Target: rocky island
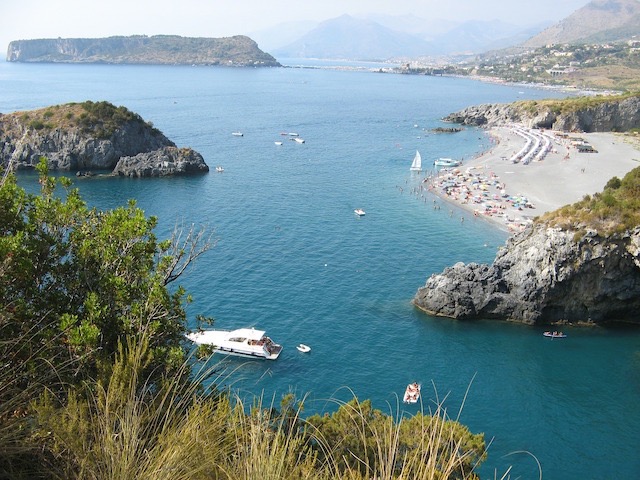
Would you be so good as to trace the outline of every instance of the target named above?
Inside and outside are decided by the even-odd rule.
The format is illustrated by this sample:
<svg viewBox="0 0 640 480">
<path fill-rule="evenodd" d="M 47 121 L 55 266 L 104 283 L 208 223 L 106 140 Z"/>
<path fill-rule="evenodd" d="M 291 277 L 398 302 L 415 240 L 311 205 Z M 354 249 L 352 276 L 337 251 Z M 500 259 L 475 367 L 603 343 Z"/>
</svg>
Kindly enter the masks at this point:
<svg viewBox="0 0 640 480">
<path fill-rule="evenodd" d="M 640 288 L 640 167 L 634 167 L 637 161 L 615 158 L 615 152 L 633 148 L 614 145 L 622 142 L 611 134 L 583 133 L 583 135 L 610 135 L 608 154 L 574 153 L 560 159 L 547 159 L 536 164 L 504 164 L 503 150 L 511 150 L 507 145 L 496 146 L 498 153 L 466 168 L 491 168 L 508 170 L 511 175 L 508 183 L 525 187 L 538 175 L 547 186 L 553 185 L 544 169 L 560 169 L 565 172 L 577 171 L 575 179 L 561 178 L 558 182 L 585 184 L 589 177 L 602 179 L 603 191 L 586 195 L 580 200 L 537 216 L 523 231 L 513 234 L 499 250 L 492 264 L 459 263 L 431 276 L 417 292 L 413 300 L 414 305 L 429 314 L 464 320 L 495 319 L 532 324 L 600 324 L 618 322 L 639 324 Z M 449 121 L 471 125 L 492 126 L 492 131 L 509 129 L 508 125 L 519 125 L 531 128 L 557 128 L 596 132 L 637 129 L 640 125 L 638 94 L 617 97 L 600 97 L 558 101 L 518 102 L 507 105 L 487 105 L 471 107 L 448 117 Z M 629 164 L 621 178 L 610 173 Z M 592 162 L 585 173 L 586 157 Z M 520 182 L 518 176 L 528 179 Z"/>
<path fill-rule="evenodd" d="M 6 59 L 10 62 L 71 63 L 145 64 L 196 65 L 214 65 L 240 67 L 276 67 L 281 66 L 275 58 L 259 49 L 255 41 L 245 36 L 237 36 L 222 38 L 197 38 L 168 35 L 147 36 L 142 34 L 134 36 L 117 36 L 105 38 L 89 38 L 16 40 L 9 43 Z"/>
<path fill-rule="evenodd" d="M 189 148 L 179 148 L 149 123 L 124 107 L 117 107 L 107 102 L 86 102 L 52 106 L 43 109 L 0 115 L 0 165 L 5 170 L 13 169 L 20 170 L 35 168 L 41 157 L 46 157 L 49 169 L 77 172 L 80 176 L 95 171 L 108 171 L 115 175 L 134 177 L 191 174 L 208 172 L 209 168 L 200 154 Z"/>
</svg>

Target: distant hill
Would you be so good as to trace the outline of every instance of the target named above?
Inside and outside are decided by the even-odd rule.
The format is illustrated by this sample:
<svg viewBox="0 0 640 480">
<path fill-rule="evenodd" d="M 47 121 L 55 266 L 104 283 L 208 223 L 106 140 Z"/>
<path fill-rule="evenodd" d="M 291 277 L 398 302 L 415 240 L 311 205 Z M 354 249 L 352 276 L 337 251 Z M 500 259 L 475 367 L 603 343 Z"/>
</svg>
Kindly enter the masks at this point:
<svg viewBox="0 0 640 480">
<path fill-rule="evenodd" d="M 421 55 L 428 51 L 430 47 L 429 43 L 413 35 L 389 29 L 373 21 L 355 18 L 347 15 L 324 21 L 314 29 L 294 42 L 273 52 L 276 56 L 287 57 L 371 60 L 385 60 L 392 57 Z"/>
<path fill-rule="evenodd" d="M 259 49 L 256 43 L 247 36 L 238 36 L 223 38 L 196 38 L 166 35 L 150 36 L 117 36 L 105 38 L 45 39 L 12 41 L 8 46 L 7 61 L 14 62 L 90 63 L 133 64 L 169 64 L 243 66 L 280 66 L 275 58 Z"/>
<path fill-rule="evenodd" d="M 529 48 L 541 47 L 550 44 L 565 44 L 610 42 L 629 38 L 634 35 L 640 35 L 640 0 L 594 0 L 561 21 L 546 29 L 537 35 L 524 42 L 523 46 Z"/>
<path fill-rule="evenodd" d="M 318 26 L 320 22 L 316 21 L 292 21 L 280 23 L 272 27 L 252 32 L 248 35 L 258 43 L 259 47 L 265 51 L 273 52 L 294 42 Z"/>
<path fill-rule="evenodd" d="M 433 50 L 441 54 L 480 53 L 492 49 L 507 47 L 522 42 L 531 36 L 532 30 L 497 20 L 491 21 L 469 21 L 458 25 L 433 40 Z"/>
<path fill-rule="evenodd" d="M 431 57 L 464 53 L 480 53 L 487 50 L 518 44 L 540 31 L 542 27 L 521 27 L 498 21 L 471 21 L 463 23 L 433 19 L 429 20 L 409 15 L 399 16 L 371 15 L 361 18 L 345 15 L 323 22 L 296 40 L 285 46 L 270 50 L 279 57 L 321 58 L 363 60 L 384 60 L 402 58 Z M 264 35 L 265 44 L 269 42 L 268 35 Z"/>
<path fill-rule="evenodd" d="M 372 21 L 392 30 L 413 35 L 426 41 L 431 41 L 436 39 L 460 25 L 460 22 L 435 18 L 423 18 L 412 15 L 398 15 L 368 14 L 361 18 Z"/>
</svg>

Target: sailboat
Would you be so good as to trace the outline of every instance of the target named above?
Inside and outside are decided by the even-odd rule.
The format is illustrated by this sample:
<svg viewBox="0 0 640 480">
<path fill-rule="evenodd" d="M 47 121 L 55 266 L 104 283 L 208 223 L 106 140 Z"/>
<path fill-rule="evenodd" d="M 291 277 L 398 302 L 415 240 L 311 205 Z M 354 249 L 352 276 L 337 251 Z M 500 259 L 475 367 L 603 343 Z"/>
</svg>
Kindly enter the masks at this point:
<svg viewBox="0 0 640 480">
<path fill-rule="evenodd" d="M 411 165 L 410 170 L 412 171 L 416 171 L 420 172 L 422 170 L 421 165 L 422 160 L 419 151 L 416 151 L 416 154 Z"/>
</svg>

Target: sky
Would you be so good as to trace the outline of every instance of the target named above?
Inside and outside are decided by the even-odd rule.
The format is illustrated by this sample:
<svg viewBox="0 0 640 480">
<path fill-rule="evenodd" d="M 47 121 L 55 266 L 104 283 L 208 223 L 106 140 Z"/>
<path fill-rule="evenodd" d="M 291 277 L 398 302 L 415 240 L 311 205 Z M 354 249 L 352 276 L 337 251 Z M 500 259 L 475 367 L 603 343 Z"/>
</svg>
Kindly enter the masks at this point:
<svg viewBox="0 0 640 480">
<path fill-rule="evenodd" d="M 347 14 L 356 16 L 366 14 L 411 15 L 430 20 L 439 19 L 460 21 L 471 20 L 500 20 L 522 26 L 560 20 L 586 4 L 587 0 L 321 0 L 50 0 L 0 0 L 0 58 L 4 57 L 10 40 L 50 38 L 106 37 L 116 35 L 143 35 L 170 34 L 198 37 L 224 37 L 236 35 L 246 35 L 292 21 L 321 21 Z"/>
</svg>

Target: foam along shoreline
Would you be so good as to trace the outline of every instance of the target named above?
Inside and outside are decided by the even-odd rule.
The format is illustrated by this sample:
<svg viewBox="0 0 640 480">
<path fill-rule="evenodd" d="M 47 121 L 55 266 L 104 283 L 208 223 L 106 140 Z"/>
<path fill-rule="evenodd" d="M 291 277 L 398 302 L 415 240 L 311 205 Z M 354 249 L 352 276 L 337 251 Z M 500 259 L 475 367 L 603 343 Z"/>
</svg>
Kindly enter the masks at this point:
<svg viewBox="0 0 640 480">
<path fill-rule="evenodd" d="M 514 231 L 522 230 L 534 217 L 580 200 L 586 195 L 602 191 L 607 182 L 614 176 L 621 178 L 632 169 L 640 165 L 640 151 L 626 140 L 622 134 L 608 133 L 581 133 L 571 134 L 533 129 L 514 124 L 509 126 L 493 127 L 488 131 L 494 146 L 489 150 L 455 168 L 441 169 L 424 180 L 424 186 L 433 193 L 446 200 L 453 202 L 478 217 L 486 218 L 505 230 Z"/>
</svg>

